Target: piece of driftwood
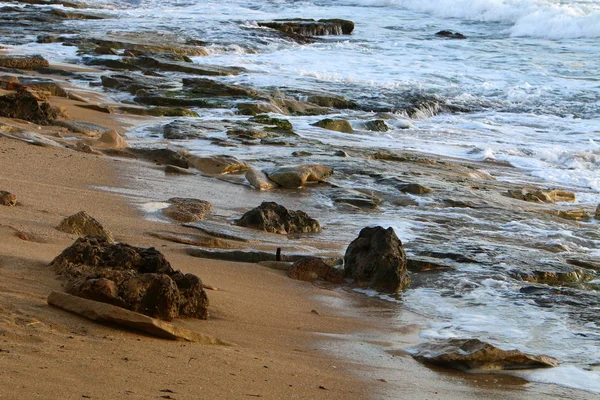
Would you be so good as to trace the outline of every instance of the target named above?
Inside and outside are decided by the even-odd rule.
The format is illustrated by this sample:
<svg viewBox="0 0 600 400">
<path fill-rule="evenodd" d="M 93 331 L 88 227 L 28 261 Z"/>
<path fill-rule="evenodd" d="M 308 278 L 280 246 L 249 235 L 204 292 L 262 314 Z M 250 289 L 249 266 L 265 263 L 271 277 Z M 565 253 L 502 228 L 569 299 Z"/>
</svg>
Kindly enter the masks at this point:
<svg viewBox="0 0 600 400">
<path fill-rule="evenodd" d="M 60 292 L 52 292 L 47 299 L 48 304 L 74 313 L 94 321 L 112 323 L 144 332 L 157 337 L 173 340 L 184 340 L 201 344 L 227 345 L 231 344 L 214 337 L 195 332 L 185 328 L 179 327 L 171 323 L 157 319 L 119 307 L 109 304 L 86 299 Z"/>
</svg>

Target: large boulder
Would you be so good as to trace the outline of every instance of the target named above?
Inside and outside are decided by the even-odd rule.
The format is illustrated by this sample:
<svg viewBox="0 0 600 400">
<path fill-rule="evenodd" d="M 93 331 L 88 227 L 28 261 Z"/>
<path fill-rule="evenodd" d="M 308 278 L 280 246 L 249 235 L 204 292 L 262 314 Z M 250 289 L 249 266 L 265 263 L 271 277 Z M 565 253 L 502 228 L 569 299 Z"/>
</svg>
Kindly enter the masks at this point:
<svg viewBox="0 0 600 400">
<path fill-rule="evenodd" d="M 82 236 L 87 236 L 87 235 L 100 237 L 110 242 L 114 241 L 112 234 L 109 230 L 105 228 L 95 219 L 86 212 L 81 210 L 80 212 L 71 216 L 64 218 L 57 227 L 57 230 L 67 233 Z"/>
<path fill-rule="evenodd" d="M 50 266 L 59 275 L 67 280 L 65 287 L 69 294 L 97 301 L 108 303 L 150 316 L 166 320 L 171 320 L 177 317 L 189 317 L 206 319 L 208 315 L 208 300 L 200 279 L 196 276 L 175 271 L 161 253 L 153 248 L 140 248 L 121 243 L 111 243 L 100 237 L 87 236 L 78 239 L 51 262 Z"/>
<path fill-rule="evenodd" d="M 236 221 L 237 225 L 279 234 L 302 233 L 320 232 L 321 228 L 319 222 L 312 218 L 302 211 L 288 211 L 285 207 L 274 202 L 263 202 L 260 206 L 245 213 L 240 219 Z"/>
<path fill-rule="evenodd" d="M 41 125 L 51 125 L 58 115 L 48 102 L 42 101 L 32 93 L 24 89 L 21 89 L 16 92 L 8 94 L 4 96 L 0 96 L 0 117 L 20 119 L 32 122 Z"/>
<path fill-rule="evenodd" d="M 357 239 L 351 242 L 346 251 L 344 259 L 345 276 L 353 279 L 359 284 L 366 284 L 372 288 L 383 292 L 394 293 L 411 283 L 406 268 L 406 256 L 401 242 L 391 227 L 387 229 L 378 226 L 363 228 Z"/>
<path fill-rule="evenodd" d="M 17 198 L 14 194 L 7 191 L 0 190 L 0 205 L 7 206 L 15 206 L 17 203 Z"/>
<path fill-rule="evenodd" d="M 499 370 L 508 370 L 549 367 L 558 366 L 558 360 L 544 355 L 529 355 L 516 350 L 503 350 L 494 346 L 476 339 L 449 339 L 442 341 L 426 343 L 416 348 L 416 353 L 412 356 L 419 361 L 461 370 L 470 369 Z"/>
<path fill-rule="evenodd" d="M 172 198 L 167 201 L 172 204 L 163 210 L 163 212 L 166 216 L 177 221 L 184 222 L 195 222 L 203 219 L 209 211 L 213 208 L 212 204 L 206 201 L 190 198 Z"/>
<path fill-rule="evenodd" d="M 265 171 L 269 179 L 286 188 L 297 188 L 302 186 L 309 182 L 318 182 L 324 180 L 333 174 L 333 169 L 322 165 L 314 164 L 302 164 L 304 165 L 288 166 L 284 166 Z"/>
<path fill-rule="evenodd" d="M 330 283 L 341 284 L 346 283 L 342 272 L 324 262 L 323 259 L 316 257 L 308 257 L 295 262 L 288 271 L 288 276 L 294 279 L 311 282 L 320 279 Z"/>
</svg>

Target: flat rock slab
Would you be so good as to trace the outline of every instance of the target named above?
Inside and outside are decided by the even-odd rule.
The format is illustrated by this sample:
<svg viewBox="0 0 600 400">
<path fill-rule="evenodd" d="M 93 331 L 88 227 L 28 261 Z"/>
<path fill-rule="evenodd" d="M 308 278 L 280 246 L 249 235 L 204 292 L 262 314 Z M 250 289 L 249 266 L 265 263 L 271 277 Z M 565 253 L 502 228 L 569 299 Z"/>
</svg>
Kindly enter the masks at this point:
<svg viewBox="0 0 600 400">
<path fill-rule="evenodd" d="M 183 224 L 184 226 L 198 229 L 212 236 L 219 238 L 243 242 L 254 242 L 258 241 L 263 242 L 265 241 L 277 243 L 285 242 L 288 240 L 286 236 L 254 230 L 252 230 L 234 225 L 219 224 L 217 223 L 205 221 L 200 221 L 196 222 Z"/>
<path fill-rule="evenodd" d="M 430 363 L 456 369 L 509 370 L 554 367 L 559 364 L 558 360 L 545 355 L 529 355 L 516 350 L 503 350 L 492 345 L 476 339 L 449 339 L 443 341 L 424 343 L 416 348 L 416 353 L 412 356 L 417 360 L 426 363 Z"/>
<path fill-rule="evenodd" d="M 231 345 L 231 344 L 214 337 L 206 335 L 183 328 L 167 322 L 152 318 L 142 314 L 127 310 L 123 308 L 104 303 L 86 299 L 60 292 L 52 292 L 47 299 L 48 304 L 74 313 L 94 321 L 112 323 L 130 328 L 150 334 L 150 335 L 171 340 L 183 340 L 202 344 Z"/>
<path fill-rule="evenodd" d="M 227 261 L 231 261 L 251 263 L 259 263 L 270 262 L 287 263 L 294 262 L 310 258 L 316 258 L 312 255 L 300 254 L 291 254 L 287 255 L 281 254 L 279 262 L 275 253 L 260 251 L 232 250 L 225 250 L 223 251 L 192 248 L 187 250 L 187 253 L 192 256 L 201 258 L 216 259 Z M 325 258 L 320 259 L 325 265 L 329 266 L 341 264 L 341 258 Z M 270 267 L 275 264 L 266 264 Z"/>
</svg>

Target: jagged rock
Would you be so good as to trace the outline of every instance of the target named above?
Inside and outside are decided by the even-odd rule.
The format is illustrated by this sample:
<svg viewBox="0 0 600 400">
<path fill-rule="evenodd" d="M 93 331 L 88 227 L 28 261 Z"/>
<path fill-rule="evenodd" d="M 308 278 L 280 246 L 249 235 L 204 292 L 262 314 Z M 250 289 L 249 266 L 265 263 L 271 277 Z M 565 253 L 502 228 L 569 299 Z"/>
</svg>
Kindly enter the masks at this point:
<svg viewBox="0 0 600 400">
<path fill-rule="evenodd" d="M 311 125 L 326 129 L 346 133 L 352 133 L 353 131 L 351 124 L 346 120 L 336 120 L 327 118 L 319 121 Z"/>
<path fill-rule="evenodd" d="M 94 147 L 105 148 L 118 149 L 122 149 L 130 147 L 128 143 L 119 133 L 114 130 L 109 130 L 102 133 L 99 139 L 98 139 L 91 144 L 90 145 Z"/>
<path fill-rule="evenodd" d="M 354 28 L 354 24 L 352 21 L 339 19 L 322 19 L 317 21 L 313 19 L 293 19 L 289 20 L 281 20 L 258 22 L 259 26 L 272 28 L 284 33 L 305 36 L 344 35 L 351 34 Z"/>
<path fill-rule="evenodd" d="M 237 225 L 279 234 L 302 233 L 320 232 L 321 228 L 319 222 L 312 218 L 302 211 L 288 211 L 285 207 L 273 202 L 263 202 L 260 206 L 245 213 L 240 219 L 236 221 Z"/>
<path fill-rule="evenodd" d="M 440 37 L 452 39 L 465 39 L 468 38 L 464 35 L 460 33 L 447 30 L 443 30 L 436 33 L 435 36 Z"/>
<path fill-rule="evenodd" d="M 370 131 L 379 132 L 385 132 L 389 130 L 389 128 L 385 121 L 381 120 L 370 120 L 372 121 L 367 121 L 365 124 L 365 128 Z"/>
<path fill-rule="evenodd" d="M 416 353 L 412 356 L 419 361 L 434 364 L 456 369 L 508 370 L 553 367 L 559 364 L 558 360 L 544 355 L 529 355 L 516 350 L 503 350 L 477 339 L 448 339 L 448 340 L 426 343 L 416 348 Z"/>
<path fill-rule="evenodd" d="M 245 115 L 255 115 L 269 113 L 282 114 L 286 113 L 282 108 L 272 103 L 260 102 L 251 102 L 247 103 L 237 103 L 236 105 L 238 114 Z"/>
<path fill-rule="evenodd" d="M 250 185 L 259 190 L 269 190 L 274 188 L 278 186 L 277 184 L 270 180 L 265 173 L 256 169 L 252 168 L 247 171 L 245 176 L 248 181 Z"/>
<path fill-rule="evenodd" d="M 432 190 L 419 184 L 411 183 L 404 183 L 406 184 L 401 184 L 397 186 L 398 190 L 399 190 L 405 193 L 413 194 L 418 195 L 430 193 L 432 192 Z"/>
<path fill-rule="evenodd" d="M 250 121 L 266 125 L 274 126 L 274 130 L 288 131 L 292 131 L 293 129 L 291 122 L 285 119 L 273 118 L 266 114 L 260 114 L 248 119 Z"/>
<path fill-rule="evenodd" d="M 187 121 L 181 120 L 176 120 L 167 124 L 163 128 L 163 136 L 165 139 L 176 140 L 182 140 L 195 139 L 199 138 L 204 137 L 203 133 L 198 131 L 202 129 L 202 125 Z"/>
<path fill-rule="evenodd" d="M 579 269 L 544 271 L 540 270 L 526 271 L 515 271 L 511 272 L 511 275 L 516 278 L 528 282 L 541 283 L 549 285 L 558 285 L 568 283 L 589 281 L 595 278 L 595 274 L 583 268 L 584 269 Z"/>
<path fill-rule="evenodd" d="M 7 191 L 0 190 L 0 205 L 7 206 L 15 206 L 17 203 L 17 199 L 16 195 Z"/>
<path fill-rule="evenodd" d="M 139 67 L 157 69 L 162 71 L 181 72 L 195 75 L 218 76 L 222 76 L 239 75 L 237 74 L 247 71 L 241 67 L 231 67 L 212 65 L 200 65 L 200 64 L 172 61 L 164 58 L 154 57 L 140 57 L 129 60 L 129 64 Z"/>
<path fill-rule="evenodd" d="M 251 167 L 246 163 L 232 156 L 223 155 L 204 157 L 188 154 L 186 158 L 191 166 L 206 174 L 225 174 L 248 170 Z"/>
<path fill-rule="evenodd" d="M 122 74 L 118 75 L 107 75 L 101 76 L 102 85 L 105 87 L 119 90 L 126 91 L 132 94 L 136 94 L 142 90 L 153 90 L 161 88 L 174 88 L 173 83 L 163 78 L 152 77 L 138 74 L 125 75 Z"/>
<path fill-rule="evenodd" d="M 351 205 L 359 208 L 376 209 L 381 202 L 380 199 L 360 197 L 338 197 L 334 199 L 335 204 L 336 203 L 350 204 Z"/>
<path fill-rule="evenodd" d="M 578 221 L 586 221 L 592 218 L 585 209 L 573 209 L 571 210 L 565 210 L 549 211 L 549 213 L 558 217 L 569 220 Z"/>
<path fill-rule="evenodd" d="M 66 293 L 52 292 L 47 299 L 48 304 L 77 314 L 94 321 L 103 322 L 120 325 L 158 337 L 173 340 L 184 340 L 201 344 L 231 345 L 230 344 L 216 338 L 196 332 L 135 312 L 120 307 L 75 296 Z"/>
<path fill-rule="evenodd" d="M 359 284 L 366 284 L 373 289 L 390 293 L 394 293 L 411 283 L 406 268 L 406 256 L 402 244 L 391 227 L 387 229 L 378 226 L 363 228 L 357 239 L 351 242 L 346 251 L 344 259 L 345 277 L 353 278 Z"/>
<path fill-rule="evenodd" d="M 596 209 L 595 215 L 595 219 L 600 220 L 600 204 L 599 204 Z"/>
<path fill-rule="evenodd" d="M 95 137 L 109 130 L 108 128 L 91 123 L 86 122 L 72 121 L 54 121 L 53 125 L 62 127 L 66 128 L 70 131 L 75 133 L 79 133 L 89 137 Z"/>
<path fill-rule="evenodd" d="M 100 237 L 110 242 L 114 241 L 111 232 L 103 227 L 99 222 L 84 211 L 79 212 L 62 220 L 56 229 L 63 232 L 80 236 L 85 236 L 87 235 Z"/>
<path fill-rule="evenodd" d="M 208 315 L 208 300 L 200 279 L 196 276 L 175 271 L 161 253 L 153 248 L 140 248 L 121 243 L 113 244 L 100 237 L 87 236 L 78 239 L 51 262 L 50 267 L 59 275 L 67 279 L 65 286 L 68 293 L 81 297 L 118 306 L 153 317 L 168 320 L 181 316 L 206 319 Z"/>
<path fill-rule="evenodd" d="M 32 87 L 34 87 L 40 90 L 47 91 L 50 95 L 60 97 L 67 98 L 68 94 L 64 88 L 55 82 L 51 80 L 47 80 L 34 78 L 21 78 L 20 83 Z"/>
<path fill-rule="evenodd" d="M 308 95 L 307 100 L 308 102 L 323 107 L 333 108 L 340 109 L 356 109 L 360 107 L 357 103 L 342 96 L 331 95 L 321 94 Z"/>
<path fill-rule="evenodd" d="M 159 117 L 200 117 L 195 111 L 183 108 L 177 107 L 158 107 L 150 108 L 128 107 L 118 107 L 117 110 L 124 113 L 138 115 L 143 115 Z"/>
<path fill-rule="evenodd" d="M 172 198 L 167 201 L 172 204 L 163 210 L 163 213 L 168 217 L 177 221 L 184 222 L 195 222 L 203 219 L 209 211 L 213 208 L 212 204 L 207 201 L 189 198 Z"/>
<path fill-rule="evenodd" d="M 173 165 L 185 169 L 189 168 L 189 164 L 185 156 L 178 152 L 173 150 L 167 149 L 130 148 L 127 151 L 131 153 L 140 158 L 148 160 L 158 164 L 167 165 Z"/>
<path fill-rule="evenodd" d="M 577 199 L 575 193 L 562 190 L 553 190 L 549 191 L 537 190 L 529 190 L 523 189 L 521 190 L 508 190 L 507 196 L 517 199 L 530 202 L 544 203 L 567 202 L 573 202 Z"/>
<path fill-rule="evenodd" d="M 27 56 L 17 55 L 0 55 L 0 67 L 5 68 L 12 68 L 26 70 L 32 70 L 39 67 L 49 67 L 49 62 L 40 55 Z"/>
<path fill-rule="evenodd" d="M 333 174 L 333 169 L 322 165 L 314 164 L 304 164 L 296 166 L 285 166 L 265 171 L 269 179 L 286 188 L 297 188 L 302 186 L 309 182 L 317 182 L 322 181 Z"/>
<path fill-rule="evenodd" d="M 8 94 L 0 97 L 0 117 L 20 119 L 32 122 L 41 125 L 51 125 L 57 116 L 56 112 L 47 101 L 39 101 L 37 96 L 31 92 L 20 88 L 17 92 Z"/>
<path fill-rule="evenodd" d="M 254 97 L 258 95 L 256 91 L 247 87 L 219 82 L 211 79 L 201 78 L 183 78 L 183 85 L 186 90 L 192 93 L 204 96 L 218 96 L 241 97 Z"/>
<path fill-rule="evenodd" d="M 308 257 L 295 262 L 288 271 L 288 276 L 293 279 L 311 282 L 320 279 L 330 283 L 341 284 L 345 283 L 345 280 L 341 271 L 325 263 L 321 258 L 313 257 Z"/>
<path fill-rule="evenodd" d="M 227 131 L 227 135 L 250 140 L 262 139 L 270 136 L 264 131 L 253 129 L 232 129 Z"/>
</svg>

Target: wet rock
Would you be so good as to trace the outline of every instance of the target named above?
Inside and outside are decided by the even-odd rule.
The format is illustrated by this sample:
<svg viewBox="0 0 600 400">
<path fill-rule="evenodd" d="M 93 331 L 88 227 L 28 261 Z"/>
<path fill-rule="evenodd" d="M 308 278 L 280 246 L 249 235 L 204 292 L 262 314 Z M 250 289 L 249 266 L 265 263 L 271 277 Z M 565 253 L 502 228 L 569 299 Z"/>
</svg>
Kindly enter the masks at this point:
<svg viewBox="0 0 600 400">
<path fill-rule="evenodd" d="M 193 107 L 206 108 L 211 106 L 209 103 L 202 99 L 190 98 L 177 92 L 154 92 L 148 93 L 143 91 L 141 95 L 138 94 L 133 100 L 137 103 L 147 105 L 163 107 Z"/>
<path fill-rule="evenodd" d="M 172 165 L 169 165 L 165 166 L 165 173 L 173 174 L 188 175 L 196 175 L 193 171 Z"/>
<path fill-rule="evenodd" d="M 172 198 L 167 201 L 172 204 L 163 210 L 163 214 L 174 220 L 182 222 L 195 222 L 203 219 L 209 211 L 213 208 L 212 204 L 207 201 L 189 198 Z"/>
<path fill-rule="evenodd" d="M 345 283 L 343 273 L 339 270 L 325 263 L 321 258 L 313 257 L 308 257 L 295 262 L 288 271 L 288 275 L 290 278 L 309 282 L 313 282 L 318 279 L 335 284 L 341 284 Z"/>
<path fill-rule="evenodd" d="M 173 150 L 167 149 L 159 149 L 137 148 L 131 148 L 127 151 L 133 154 L 138 157 L 158 164 L 167 165 L 173 165 L 185 169 L 189 168 L 189 164 L 185 156 L 180 153 Z"/>
<path fill-rule="evenodd" d="M 20 83 L 28 86 L 33 87 L 39 90 L 47 91 L 50 95 L 54 96 L 68 98 L 68 94 L 64 88 L 57 83 L 51 80 L 40 79 L 34 78 L 21 78 Z"/>
<path fill-rule="evenodd" d="M 139 67 L 162 70 L 161 71 L 181 72 L 195 75 L 216 76 L 226 76 L 237 75 L 246 71 L 244 68 L 238 67 L 231 67 L 212 65 L 202 65 L 193 63 L 179 62 L 157 57 L 138 57 L 129 61 L 130 64 Z"/>
<path fill-rule="evenodd" d="M 40 101 L 34 93 L 20 88 L 17 92 L 8 94 L 4 96 L 0 96 L 0 117 L 20 119 L 32 122 L 41 125 L 51 125 L 57 116 L 56 112 L 47 101 Z"/>
<path fill-rule="evenodd" d="M 324 107 L 339 109 L 356 109 L 360 107 L 357 103 L 342 96 L 331 95 L 327 94 L 315 94 L 306 96 L 309 103 L 315 104 L 319 106 Z"/>
<path fill-rule="evenodd" d="M 372 209 L 376 209 L 381 202 L 380 199 L 360 197 L 338 197 L 334 199 L 334 203 L 338 203 L 349 204 L 361 208 Z"/>
<path fill-rule="evenodd" d="M 365 128 L 370 131 L 379 132 L 385 132 L 389 130 L 389 128 L 385 121 L 381 120 L 370 120 L 372 121 L 367 121 L 365 124 Z"/>
<path fill-rule="evenodd" d="M 121 243 L 113 244 L 103 238 L 88 236 L 78 239 L 51 262 L 50 267 L 59 275 L 67 279 L 65 286 L 68 293 L 81 297 L 111 304 L 150 316 L 166 320 L 171 320 L 180 316 L 206 319 L 208 315 L 208 299 L 203 289 L 201 280 L 196 276 L 175 271 L 161 253 L 153 248 L 140 248 Z"/>
<path fill-rule="evenodd" d="M 263 202 L 260 206 L 245 213 L 240 219 L 236 221 L 237 225 L 279 234 L 304 233 L 320 232 L 321 228 L 319 222 L 312 218 L 302 211 L 288 211 L 285 207 L 273 202 Z"/>
<path fill-rule="evenodd" d="M 186 157 L 190 166 L 195 168 L 200 171 L 207 174 L 223 174 L 234 173 L 247 170 L 251 167 L 246 163 L 232 156 L 223 155 L 204 157 L 188 154 Z"/>
<path fill-rule="evenodd" d="M 259 114 L 249 119 L 249 121 L 258 123 L 260 124 L 272 126 L 274 131 L 292 131 L 293 129 L 291 122 L 285 119 L 281 119 L 272 117 L 266 114 Z"/>
<path fill-rule="evenodd" d="M 354 28 L 354 24 L 352 21 L 339 19 L 322 19 L 317 21 L 312 19 L 293 19 L 291 20 L 281 20 L 258 22 L 259 26 L 271 28 L 286 34 L 292 34 L 304 36 L 344 35 L 351 34 Z"/>
<path fill-rule="evenodd" d="M 124 113 L 138 115 L 143 115 L 159 117 L 199 117 L 199 115 L 194 111 L 188 109 L 177 107 L 170 108 L 170 107 L 141 108 L 136 107 L 119 107 L 118 110 Z"/>
<path fill-rule="evenodd" d="M 259 190 L 269 190 L 274 188 L 278 186 L 277 184 L 270 180 L 265 173 L 256 169 L 252 168 L 247 171 L 245 176 L 250 185 Z"/>
<path fill-rule="evenodd" d="M 441 263 L 434 258 L 426 257 L 411 257 L 407 259 L 407 270 L 411 272 L 424 272 L 446 270 L 455 268 L 453 266 Z"/>
<path fill-rule="evenodd" d="M 227 131 L 227 135 L 231 137 L 231 136 L 244 139 L 251 140 L 261 139 L 269 137 L 269 134 L 263 131 L 255 129 L 232 129 Z"/>
<path fill-rule="evenodd" d="M 311 125 L 326 129 L 346 133 L 352 133 L 353 131 L 351 124 L 346 120 L 336 120 L 327 118 L 319 121 Z"/>
<path fill-rule="evenodd" d="M 291 166 L 285 166 L 265 171 L 269 179 L 275 182 L 285 188 L 297 188 L 302 186 L 309 182 L 319 182 L 324 180 L 333 174 L 333 169 L 322 165 L 314 164 L 301 164 L 303 165 Z"/>
<path fill-rule="evenodd" d="M 595 274 L 585 269 L 568 269 L 562 268 L 559 270 L 542 270 L 514 271 L 510 274 L 515 278 L 523 281 L 535 283 L 541 283 L 549 285 L 559 285 L 569 283 L 577 283 L 590 281 L 595 278 Z"/>
<path fill-rule="evenodd" d="M 172 122 L 167 124 L 163 128 L 163 136 L 165 139 L 176 140 L 182 140 L 195 139 L 200 138 L 205 136 L 201 131 L 204 127 L 200 124 L 196 124 L 192 122 L 180 120 L 176 120 Z"/>
<path fill-rule="evenodd" d="M 595 219 L 600 220 L 600 204 L 599 204 L 596 209 L 595 214 Z"/>
<path fill-rule="evenodd" d="M 255 115 L 268 113 L 283 114 L 287 113 L 282 108 L 272 103 L 262 102 L 253 102 L 245 103 L 241 102 L 236 104 L 237 109 L 237 113 L 243 115 Z"/>
<path fill-rule="evenodd" d="M 192 93 L 203 96 L 211 96 L 244 97 L 248 97 L 252 98 L 258 95 L 256 91 L 247 87 L 219 82 L 211 79 L 201 78 L 183 78 L 183 85 L 186 90 Z"/>
<path fill-rule="evenodd" d="M 140 91 L 145 90 L 155 90 L 161 88 L 175 88 L 174 83 L 163 78 L 151 77 L 139 74 L 126 75 L 120 74 L 118 75 L 107 75 L 101 76 L 101 80 L 104 87 L 128 92 L 132 94 L 136 94 Z"/>
<path fill-rule="evenodd" d="M 549 211 L 549 213 L 558 217 L 564 219 L 575 221 L 586 221 L 592 218 L 587 212 L 587 210 L 583 209 L 573 209 L 571 210 L 565 210 Z"/>
<path fill-rule="evenodd" d="M 222 251 L 214 250 L 209 250 L 194 248 L 187 249 L 187 253 L 192 256 L 202 258 L 251 263 L 257 263 L 262 264 L 267 262 L 270 263 L 277 262 L 277 256 L 275 252 L 253 251 L 231 250 Z M 307 258 L 312 258 L 314 257 L 300 254 L 295 254 L 289 255 L 281 254 L 279 262 L 288 263 L 292 263 Z M 334 265 L 338 265 L 341 260 L 338 258 L 325 258 L 321 260 L 330 266 Z"/>
<path fill-rule="evenodd" d="M 17 203 L 17 199 L 16 195 L 7 191 L 0 190 L 0 205 L 7 206 L 15 206 Z"/>
<path fill-rule="evenodd" d="M 293 153 L 292 151 L 292 156 L 295 157 L 305 157 L 312 156 L 313 154 L 309 152 L 305 151 L 294 151 Z"/>
<path fill-rule="evenodd" d="M 351 242 L 346 251 L 344 259 L 345 276 L 353 279 L 359 284 L 366 284 L 373 289 L 384 292 L 394 293 L 411 283 L 406 268 L 406 256 L 402 244 L 391 227 L 387 229 L 378 226 L 363 228 L 357 239 Z"/>
<path fill-rule="evenodd" d="M 333 155 L 337 157 L 342 157 L 346 158 L 351 156 L 346 152 L 342 150 L 339 150 L 335 152 L 334 153 Z"/>
<path fill-rule="evenodd" d="M 99 237 L 109 242 L 113 242 L 114 240 L 111 232 L 103 227 L 99 222 L 83 210 L 78 213 L 63 219 L 57 227 L 56 229 L 63 232 L 80 236 L 85 236 L 87 235 Z"/>
<path fill-rule="evenodd" d="M 438 31 L 435 35 L 435 36 L 440 37 L 452 39 L 466 39 L 467 37 L 459 32 L 455 32 L 447 30 L 441 30 L 443 31 Z"/>
<path fill-rule="evenodd" d="M 94 124 L 86 122 L 72 121 L 55 121 L 54 124 L 55 126 L 59 126 L 67 128 L 70 132 L 79 133 L 89 137 L 95 137 L 109 130 L 105 127 Z"/>
<path fill-rule="evenodd" d="M 407 183 L 403 184 L 400 184 L 396 187 L 402 192 L 417 195 L 427 194 L 432 192 L 432 190 L 419 184 L 413 183 Z"/>
<path fill-rule="evenodd" d="M 576 199 L 575 193 L 562 190 L 552 190 L 548 191 L 520 189 L 522 190 L 508 190 L 507 196 L 517 199 L 530 202 L 543 203 L 570 202 L 574 202 Z"/>
<path fill-rule="evenodd" d="M 52 292 L 48 298 L 47 302 L 51 305 L 77 314 L 94 321 L 103 322 L 124 326 L 134 330 L 144 332 L 157 337 L 172 340 L 182 340 L 202 344 L 206 344 L 229 345 L 230 344 L 216 338 L 198 333 L 154 318 L 119 307 L 108 304 L 70 295 L 66 293 Z"/>
<path fill-rule="evenodd" d="M 554 367 L 559 364 L 558 360 L 544 355 L 529 355 L 516 350 L 503 350 L 477 339 L 448 339 L 448 340 L 426 343 L 416 348 L 416 353 L 412 356 L 419 361 L 456 369 L 507 370 Z"/>
<path fill-rule="evenodd" d="M 0 55 L 0 67 L 5 68 L 12 68 L 26 70 L 32 70 L 39 67 L 49 67 L 49 62 L 40 55 L 27 56 L 17 55 Z"/>
</svg>

